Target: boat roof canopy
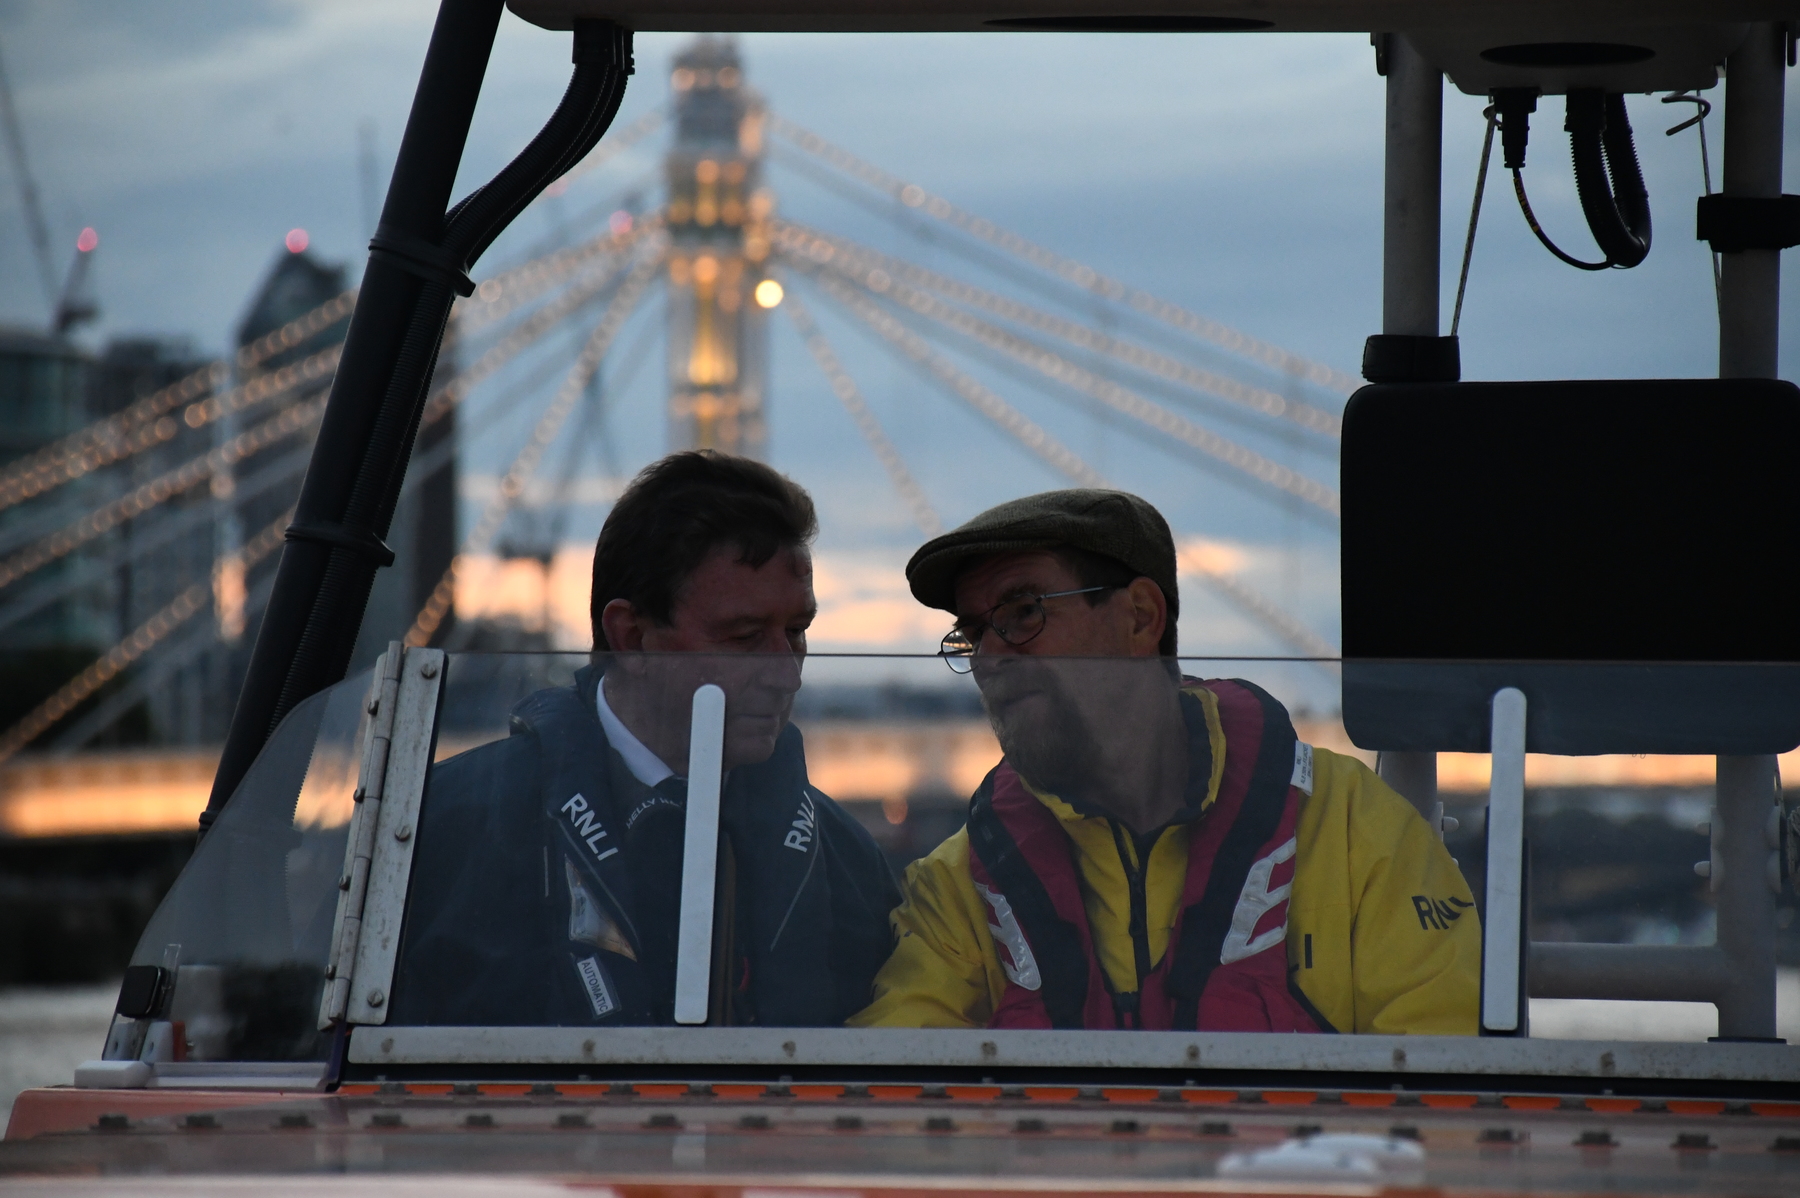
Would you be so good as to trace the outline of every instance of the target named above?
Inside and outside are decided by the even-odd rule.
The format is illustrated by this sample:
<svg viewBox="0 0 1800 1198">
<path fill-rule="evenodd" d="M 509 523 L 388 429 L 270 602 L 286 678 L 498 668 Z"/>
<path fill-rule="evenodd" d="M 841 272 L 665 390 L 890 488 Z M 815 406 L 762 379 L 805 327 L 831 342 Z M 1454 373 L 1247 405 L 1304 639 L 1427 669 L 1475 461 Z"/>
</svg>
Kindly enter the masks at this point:
<svg viewBox="0 0 1800 1198">
<path fill-rule="evenodd" d="M 608 18 L 636 31 L 936 32 L 1044 30 L 1086 32 L 1336 32 L 1462 30 L 1525 26 L 1543 31 L 1544 40 L 1559 40 L 1558 28 L 1601 26 L 1620 29 L 1658 25 L 1785 20 L 1800 16 L 1800 6 L 1784 0 L 1557 0 L 1553 3 L 1506 0 L 1235 0 L 1188 3 L 1152 0 L 1130 5 L 1102 4 L 1089 0 L 595 0 L 507 0 L 518 16 L 549 29 L 569 29 L 578 18 Z"/>
</svg>

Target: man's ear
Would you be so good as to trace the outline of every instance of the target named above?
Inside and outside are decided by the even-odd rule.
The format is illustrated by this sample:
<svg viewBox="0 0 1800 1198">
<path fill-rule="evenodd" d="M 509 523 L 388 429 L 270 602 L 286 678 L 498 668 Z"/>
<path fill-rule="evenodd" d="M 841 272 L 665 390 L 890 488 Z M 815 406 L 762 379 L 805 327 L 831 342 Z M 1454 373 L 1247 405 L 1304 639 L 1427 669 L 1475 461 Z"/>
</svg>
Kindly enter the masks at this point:
<svg viewBox="0 0 1800 1198">
<path fill-rule="evenodd" d="M 1169 618 L 1167 600 L 1161 588 L 1151 578 L 1140 576 L 1124 589 L 1131 606 L 1132 623 L 1130 633 L 1131 652 L 1133 656 L 1156 656 L 1160 651 L 1160 644 Z"/>
<path fill-rule="evenodd" d="M 644 622 L 629 601 L 616 597 L 608 603 L 601 613 L 600 626 L 604 639 L 604 644 L 595 646 L 596 650 L 609 650 L 613 652 L 639 652 L 643 650 L 645 629 Z"/>
</svg>

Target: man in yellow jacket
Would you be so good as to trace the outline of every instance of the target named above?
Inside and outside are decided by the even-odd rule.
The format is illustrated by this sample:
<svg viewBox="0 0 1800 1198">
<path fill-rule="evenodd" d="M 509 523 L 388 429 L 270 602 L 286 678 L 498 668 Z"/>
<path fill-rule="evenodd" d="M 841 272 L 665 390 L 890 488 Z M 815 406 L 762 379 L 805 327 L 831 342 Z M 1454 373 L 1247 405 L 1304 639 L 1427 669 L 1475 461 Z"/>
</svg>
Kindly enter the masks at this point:
<svg viewBox="0 0 1800 1198">
<path fill-rule="evenodd" d="M 1170 1029 L 1472 1034 L 1477 1030 L 1481 935 L 1470 890 L 1439 838 L 1415 810 L 1359 761 L 1299 743 L 1282 705 L 1246 681 L 1182 679 L 1175 665 L 1176 555 L 1167 523 L 1145 500 L 1117 491 L 1068 489 L 1006 503 L 923 545 L 906 567 L 914 597 L 956 616 L 943 650 L 953 669 L 973 672 L 1006 757 L 972 798 L 969 824 L 907 870 L 904 901 L 891 916 L 899 944 L 876 978 L 874 1000 L 850 1026 Z"/>
</svg>

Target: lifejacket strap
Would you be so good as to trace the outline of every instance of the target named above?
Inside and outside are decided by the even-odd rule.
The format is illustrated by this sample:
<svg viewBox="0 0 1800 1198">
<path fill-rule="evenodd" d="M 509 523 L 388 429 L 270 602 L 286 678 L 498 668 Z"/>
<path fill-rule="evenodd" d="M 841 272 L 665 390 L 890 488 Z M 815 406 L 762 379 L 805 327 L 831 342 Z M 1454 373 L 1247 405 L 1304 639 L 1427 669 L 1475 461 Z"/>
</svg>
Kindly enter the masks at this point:
<svg viewBox="0 0 1800 1198">
<path fill-rule="evenodd" d="M 1232 684 L 1241 688 L 1261 706 L 1262 724 L 1256 761 L 1243 803 L 1213 862 L 1202 897 L 1184 912 L 1179 943 L 1165 985 L 1175 1001 L 1175 1027 L 1186 1029 L 1198 1027 L 1198 1004 L 1214 969 L 1220 964 L 1222 952 L 1243 887 L 1260 850 L 1277 831 L 1285 813 L 1294 767 L 1296 735 L 1284 707 L 1266 692 L 1248 681 L 1233 679 Z"/>
<path fill-rule="evenodd" d="M 971 850 L 979 863 L 1011 905 L 1042 976 L 1041 996 L 1053 1028 L 1078 1030 L 1085 1027 L 1085 1006 L 1089 988 L 1088 957 L 1079 930 L 1059 915 L 1044 884 L 1031 867 L 1011 833 L 993 809 L 992 795 L 997 768 L 988 774 L 971 799 L 968 827 Z"/>
</svg>

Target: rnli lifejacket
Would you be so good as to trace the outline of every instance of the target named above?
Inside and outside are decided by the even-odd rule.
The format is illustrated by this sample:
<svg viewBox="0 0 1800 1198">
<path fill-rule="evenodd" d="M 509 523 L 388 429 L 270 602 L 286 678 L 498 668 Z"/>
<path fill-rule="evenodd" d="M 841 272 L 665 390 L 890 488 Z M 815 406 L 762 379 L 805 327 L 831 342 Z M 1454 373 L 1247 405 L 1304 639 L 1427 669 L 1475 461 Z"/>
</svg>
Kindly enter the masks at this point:
<svg viewBox="0 0 1800 1198">
<path fill-rule="evenodd" d="M 872 976 L 893 945 L 885 914 L 899 901 L 889 872 L 870 836 L 808 781 L 801 732 L 790 724 L 783 731 L 769 760 L 731 769 L 721 801 L 721 827 L 735 852 L 736 960 L 728 964 L 735 1022 L 787 1026 L 835 1026 L 867 1002 Z M 632 853 L 629 815 L 614 809 L 606 779 L 605 742 L 591 699 L 599 676 L 592 665 L 577 672 L 575 686 L 539 691 L 514 708 L 513 732 L 534 737 L 539 755 L 538 798 L 551 866 L 550 941 L 560 943 L 568 965 L 556 974 L 578 1021 L 645 1023 L 672 1023 L 677 908 L 646 909 L 643 872 L 625 864 Z M 672 842 L 677 877 L 684 810 L 661 833 Z M 615 1016 L 604 983 L 617 977 L 623 1001 Z"/>
<path fill-rule="evenodd" d="M 1287 907 L 1294 873 L 1300 790 L 1295 786 L 1297 737 L 1283 706 L 1259 688 L 1243 680 L 1187 681 L 1214 694 L 1228 749 L 1217 797 L 1189 826 L 1188 867 L 1169 947 L 1134 997 L 1113 995 L 1093 942 L 1074 850 L 1058 819 L 1005 761 L 987 776 L 971 801 L 969 827 L 972 878 L 989 907 L 989 925 L 1009 982 L 988 1026 L 1005 1028 L 1118 1028 L 1134 1006 L 1130 1026 L 1151 1029 L 1301 1032 L 1333 1031 L 1290 982 L 1285 948 Z"/>
<path fill-rule="evenodd" d="M 445 761 L 432 771 L 421 817 L 391 1019 L 414 1024 L 511 1025 L 651 1025 L 672 1023 L 676 907 L 647 900 L 630 813 L 612 787 L 607 742 L 593 703 L 598 673 L 592 665 L 576 672 L 574 685 L 539 690 L 513 708 L 510 735 Z M 873 976 L 894 946 L 887 915 L 900 899 L 890 871 L 869 833 L 808 781 L 801 732 L 790 724 L 767 761 L 733 768 L 725 784 L 720 820 L 737 870 L 728 978 L 732 1023 L 833 1027 L 868 1003 Z M 673 842 L 677 887 L 685 804 L 658 834 Z"/>
</svg>

